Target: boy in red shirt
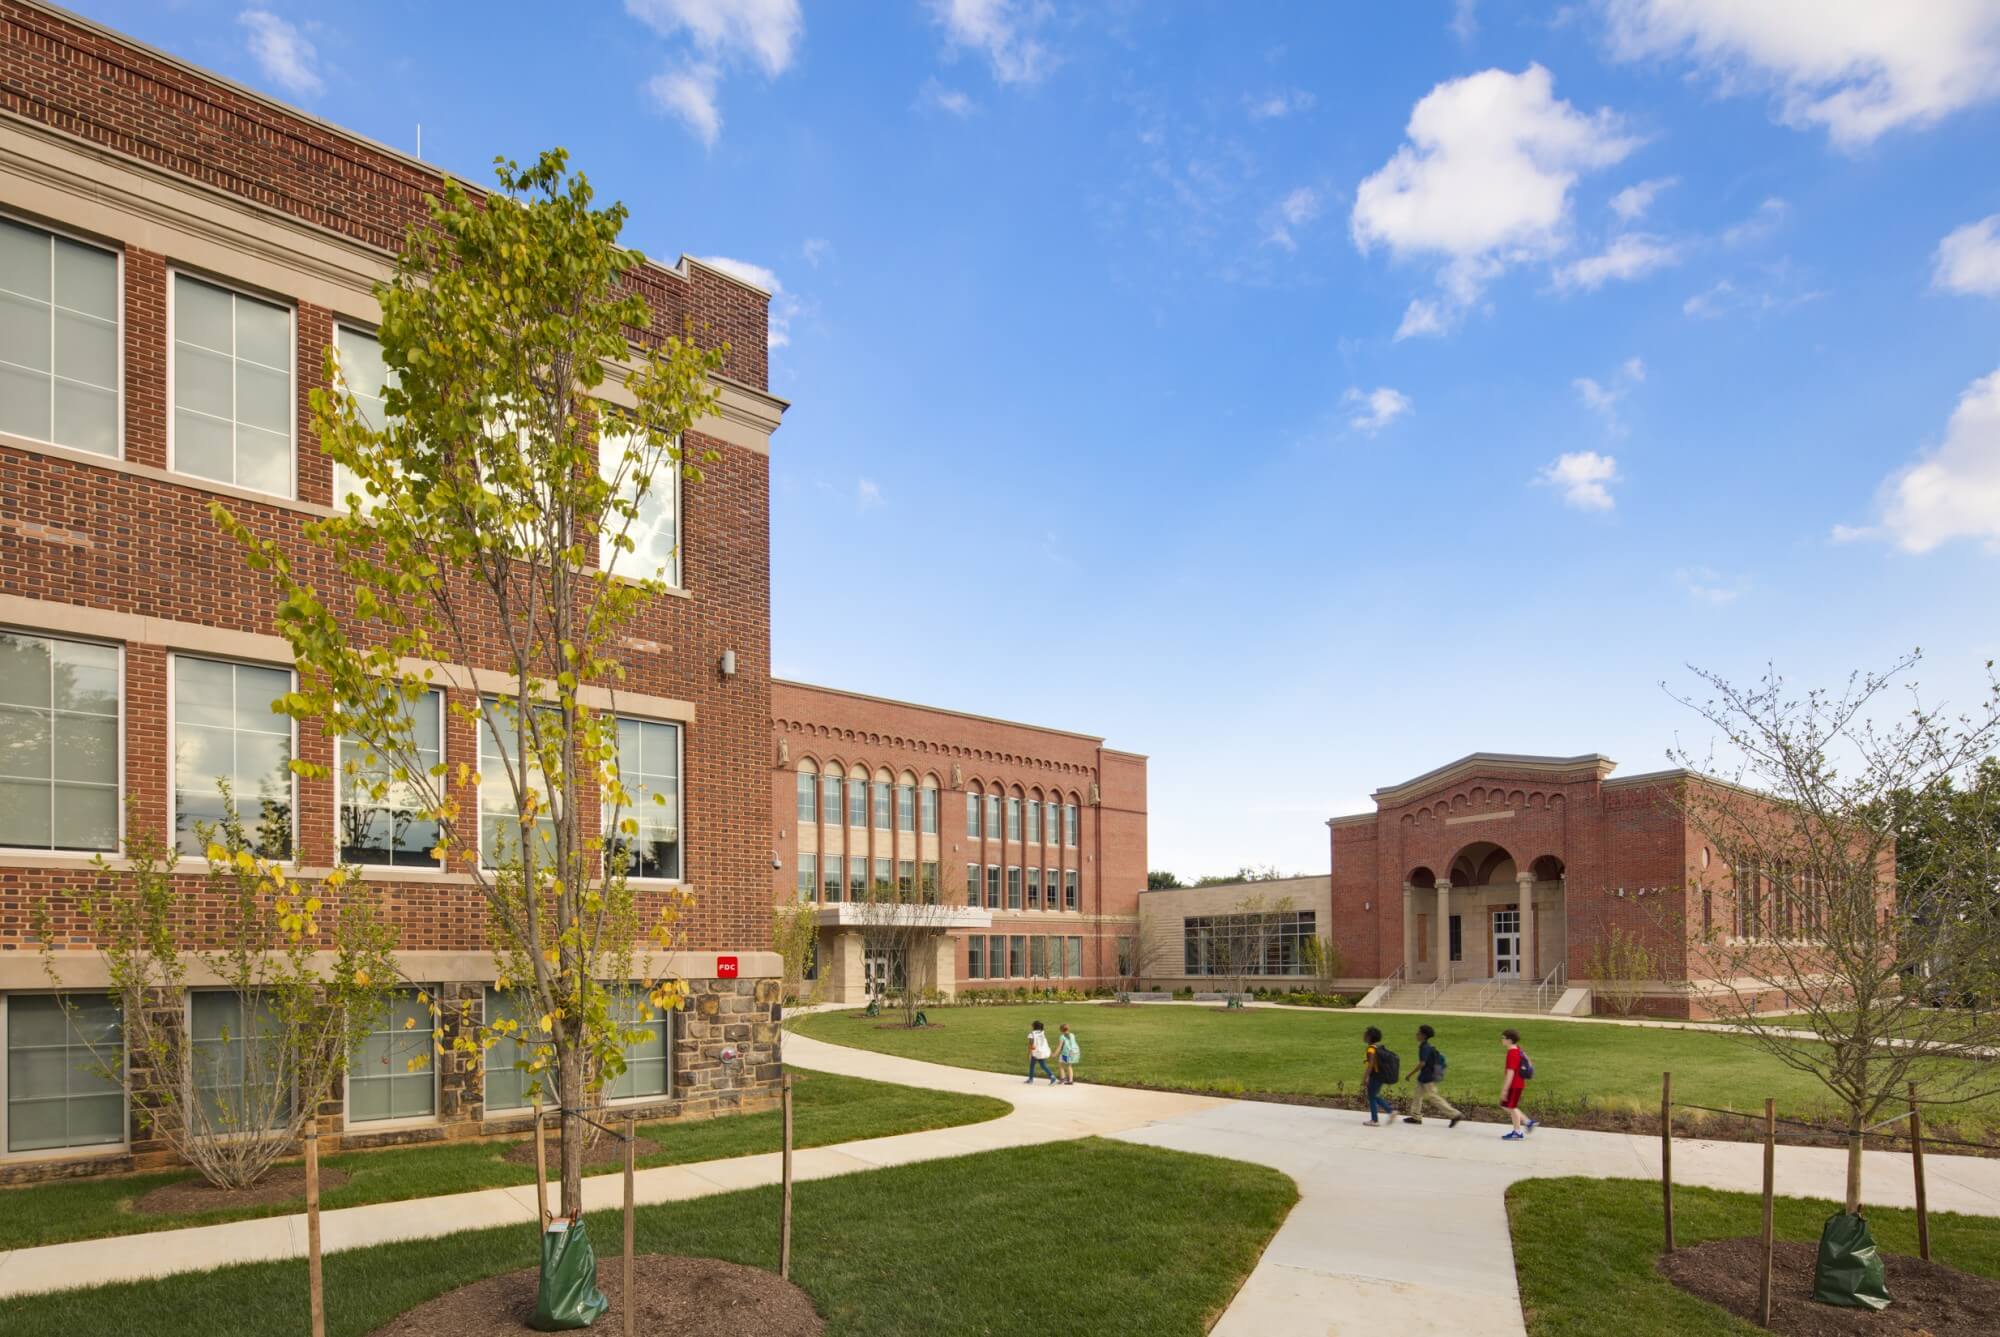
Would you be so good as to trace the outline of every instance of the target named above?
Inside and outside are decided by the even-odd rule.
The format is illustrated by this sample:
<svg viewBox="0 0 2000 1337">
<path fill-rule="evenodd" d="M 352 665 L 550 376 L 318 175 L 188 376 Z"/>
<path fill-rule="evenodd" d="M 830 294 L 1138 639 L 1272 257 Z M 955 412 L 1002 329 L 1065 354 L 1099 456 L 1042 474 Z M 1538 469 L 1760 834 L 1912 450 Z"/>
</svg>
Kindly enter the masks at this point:
<svg viewBox="0 0 2000 1337">
<path fill-rule="evenodd" d="M 1519 1033 L 1511 1028 L 1502 1031 L 1503 1040 L 1507 1047 L 1503 1075 L 1502 1105 L 1507 1111 L 1513 1126 L 1511 1130 L 1503 1135 L 1503 1140 L 1521 1140 L 1538 1125 L 1537 1121 L 1527 1117 L 1520 1107 L 1525 1081 L 1524 1067 L 1531 1071 L 1521 1047 Z"/>
</svg>

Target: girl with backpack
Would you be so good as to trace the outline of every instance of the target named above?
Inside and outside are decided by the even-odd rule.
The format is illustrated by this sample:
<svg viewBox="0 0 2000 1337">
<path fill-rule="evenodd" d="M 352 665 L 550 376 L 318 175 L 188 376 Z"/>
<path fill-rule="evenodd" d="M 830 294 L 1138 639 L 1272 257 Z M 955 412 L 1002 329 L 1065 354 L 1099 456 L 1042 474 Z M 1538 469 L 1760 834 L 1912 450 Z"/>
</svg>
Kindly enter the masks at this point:
<svg viewBox="0 0 2000 1337">
<path fill-rule="evenodd" d="M 1503 1074 L 1502 1105 L 1508 1112 L 1512 1125 L 1511 1130 L 1501 1136 L 1503 1140 L 1521 1140 L 1538 1126 L 1538 1121 L 1526 1116 L 1520 1107 L 1525 1082 L 1533 1076 L 1533 1065 L 1520 1046 L 1520 1038 L 1517 1030 L 1507 1029 L 1502 1032 L 1506 1053 Z"/>
<path fill-rule="evenodd" d="M 1061 1084 L 1068 1085 L 1075 1085 L 1074 1067 L 1080 1060 L 1080 1046 L 1077 1036 L 1065 1023 L 1060 1026 L 1060 1037 L 1058 1051 L 1058 1071 Z"/>
<path fill-rule="evenodd" d="M 1384 1086 L 1396 1080 L 1398 1063 L 1395 1055 L 1380 1043 L 1384 1037 L 1378 1027 L 1370 1026 L 1365 1031 L 1364 1075 L 1369 1117 L 1366 1121 L 1367 1126 L 1380 1126 L 1385 1120 L 1377 1118 L 1378 1114 L 1388 1116 L 1385 1122 L 1394 1123 L 1394 1107 L 1384 1094 Z"/>
</svg>

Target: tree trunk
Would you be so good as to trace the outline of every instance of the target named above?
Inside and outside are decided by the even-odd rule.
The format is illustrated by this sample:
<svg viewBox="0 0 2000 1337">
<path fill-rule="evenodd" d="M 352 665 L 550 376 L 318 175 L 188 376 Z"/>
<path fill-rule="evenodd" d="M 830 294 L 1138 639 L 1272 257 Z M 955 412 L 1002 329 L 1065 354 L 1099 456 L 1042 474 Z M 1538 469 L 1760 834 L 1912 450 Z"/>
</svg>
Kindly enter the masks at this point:
<svg viewBox="0 0 2000 1337">
<path fill-rule="evenodd" d="M 562 1049 L 558 1059 L 558 1083 L 563 1114 L 561 1121 L 560 1158 L 560 1212 L 572 1221 L 580 1219 L 582 1212 L 582 1165 L 586 1142 L 583 1124 L 575 1113 L 583 1108 L 583 1054 L 575 1041 Z"/>
<path fill-rule="evenodd" d="M 1860 1210 L 1863 1156 L 1863 1136 L 1859 1114 L 1850 1115 L 1850 1121 L 1845 1201 L 1845 1211 L 1849 1214 L 1858 1214 Z"/>
</svg>

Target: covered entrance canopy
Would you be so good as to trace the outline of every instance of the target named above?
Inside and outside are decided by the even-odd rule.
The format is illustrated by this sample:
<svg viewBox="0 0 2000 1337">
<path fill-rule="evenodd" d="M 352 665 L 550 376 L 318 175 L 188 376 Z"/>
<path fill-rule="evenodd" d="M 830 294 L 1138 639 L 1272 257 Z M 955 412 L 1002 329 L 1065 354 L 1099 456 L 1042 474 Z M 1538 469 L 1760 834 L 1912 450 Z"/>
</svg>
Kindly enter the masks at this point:
<svg viewBox="0 0 2000 1337">
<path fill-rule="evenodd" d="M 1445 877 L 1426 864 L 1410 868 L 1403 879 L 1404 975 L 1408 981 L 1448 983 L 1479 980 L 1538 983 L 1566 960 L 1567 933 L 1563 859 L 1553 854 L 1538 855 L 1523 865 L 1512 850 L 1495 840 L 1477 839 L 1460 846 L 1447 863 Z"/>
<path fill-rule="evenodd" d="M 992 925 L 992 913 L 980 908 L 923 903 L 865 902 L 828 904 L 817 909 L 820 997 L 827 1002 L 856 1003 L 908 988 L 955 993 L 955 932 L 986 929 Z"/>
</svg>

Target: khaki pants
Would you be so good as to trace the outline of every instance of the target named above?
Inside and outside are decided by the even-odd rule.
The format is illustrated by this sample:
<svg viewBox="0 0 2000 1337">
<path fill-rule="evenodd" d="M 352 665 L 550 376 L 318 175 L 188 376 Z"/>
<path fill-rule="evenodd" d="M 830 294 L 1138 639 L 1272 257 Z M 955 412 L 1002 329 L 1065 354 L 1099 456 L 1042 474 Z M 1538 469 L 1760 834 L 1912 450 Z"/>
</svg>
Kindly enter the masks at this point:
<svg viewBox="0 0 2000 1337">
<path fill-rule="evenodd" d="M 1426 1102 L 1434 1102 L 1443 1113 L 1454 1119 L 1462 1117 L 1460 1111 L 1449 1103 L 1441 1094 L 1438 1082 L 1418 1083 L 1409 1105 L 1408 1116 L 1415 1119 L 1422 1120 Z"/>
</svg>

